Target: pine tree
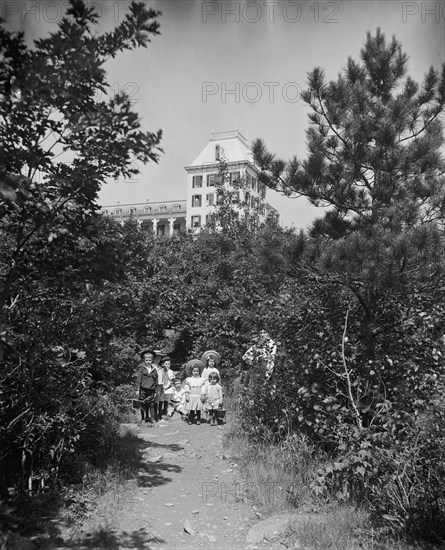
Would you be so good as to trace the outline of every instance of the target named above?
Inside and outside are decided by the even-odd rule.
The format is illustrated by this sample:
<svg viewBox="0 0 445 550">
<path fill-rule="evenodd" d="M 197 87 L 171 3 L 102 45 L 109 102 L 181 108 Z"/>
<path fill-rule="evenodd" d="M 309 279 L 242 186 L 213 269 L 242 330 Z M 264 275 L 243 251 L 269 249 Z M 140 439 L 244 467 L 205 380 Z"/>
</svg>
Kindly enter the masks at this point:
<svg viewBox="0 0 445 550">
<path fill-rule="evenodd" d="M 257 139 L 253 145 L 255 160 L 262 170 L 260 179 L 267 185 L 290 196 L 305 197 L 314 205 L 330 207 L 324 217 L 315 221 L 311 227 L 316 259 L 311 266 L 317 277 L 324 276 L 327 281 L 336 281 L 350 291 L 351 297 L 361 305 L 366 321 L 366 333 L 378 332 L 377 311 L 390 292 L 408 305 L 415 294 L 424 296 L 428 304 L 444 299 L 440 289 L 444 283 L 443 254 L 444 250 L 443 229 L 445 210 L 445 165 L 441 149 L 443 145 L 442 123 L 445 98 L 445 65 L 441 74 L 431 66 L 421 86 L 407 75 L 408 57 L 395 37 L 388 43 L 379 28 L 374 37 L 369 32 L 358 62 L 349 57 L 346 66 L 335 81 L 326 82 L 323 70 L 318 67 L 308 74 L 308 88 L 301 96 L 311 109 L 307 133 L 308 157 L 301 161 L 295 157 L 286 163 L 268 151 L 263 140 Z"/>
<path fill-rule="evenodd" d="M 253 148 L 256 161 L 263 169 L 261 180 L 271 187 L 290 195 L 304 196 L 314 205 L 332 207 L 325 221 L 328 228 L 338 224 L 343 227 L 342 235 L 353 229 L 379 224 L 386 227 L 403 229 L 433 220 L 442 221 L 445 206 L 444 197 L 444 165 L 440 150 L 443 143 L 442 120 L 445 97 L 445 65 L 440 76 L 432 66 L 428 71 L 421 86 L 406 75 L 408 58 L 395 38 L 387 44 L 384 34 L 378 28 L 374 37 L 368 32 L 366 43 L 361 51 L 361 63 L 348 58 L 346 69 L 340 72 L 336 81 L 326 82 L 323 69 L 317 67 L 308 76 L 309 88 L 301 95 L 312 111 L 309 116 L 310 126 L 307 131 L 308 157 L 302 162 L 295 157 L 288 162 L 280 160 L 270 153 L 261 139 L 256 140 Z"/>
</svg>

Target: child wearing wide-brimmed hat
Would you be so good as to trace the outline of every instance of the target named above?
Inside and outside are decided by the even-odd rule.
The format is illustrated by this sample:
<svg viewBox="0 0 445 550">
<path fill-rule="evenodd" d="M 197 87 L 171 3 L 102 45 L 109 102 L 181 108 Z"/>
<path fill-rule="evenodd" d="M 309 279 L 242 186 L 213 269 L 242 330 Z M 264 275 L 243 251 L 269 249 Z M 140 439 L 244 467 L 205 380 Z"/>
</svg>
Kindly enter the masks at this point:
<svg viewBox="0 0 445 550">
<path fill-rule="evenodd" d="M 218 378 L 218 386 L 221 387 L 222 395 L 222 400 L 218 407 L 216 414 L 210 416 L 215 416 L 216 421 L 213 425 L 224 421 L 225 417 L 224 395 L 224 391 L 220 384 L 221 379 L 221 375 L 217 367 L 220 365 L 221 360 L 221 356 L 217 351 L 213 350 L 207 350 L 202 354 L 201 359 L 205 366 L 202 375 L 207 382 L 209 381 L 212 374 L 216 374 Z"/>
<path fill-rule="evenodd" d="M 202 361 L 205 367 L 202 373 L 203 378 L 208 381 L 210 373 L 215 372 L 219 375 L 217 376 L 220 377 L 220 373 L 217 367 L 219 365 L 221 358 L 219 353 L 214 350 L 206 350 L 201 357 L 201 361 Z"/>
<path fill-rule="evenodd" d="M 151 424 L 152 426 L 154 419 L 154 403 L 158 378 L 157 370 L 154 364 L 154 360 L 157 354 L 152 350 L 148 349 L 141 352 L 141 357 L 143 361 L 139 366 L 137 371 L 136 388 L 140 400 L 141 420 Z"/>
<path fill-rule="evenodd" d="M 192 424 L 196 415 L 196 424 L 201 425 L 201 412 L 203 409 L 203 403 L 201 399 L 202 391 L 205 381 L 201 374 L 204 368 L 204 364 L 198 359 L 193 359 L 186 364 L 186 371 L 189 376 L 186 378 L 184 386 L 186 399 L 186 407 L 188 414 L 188 424 Z"/>
</svg>

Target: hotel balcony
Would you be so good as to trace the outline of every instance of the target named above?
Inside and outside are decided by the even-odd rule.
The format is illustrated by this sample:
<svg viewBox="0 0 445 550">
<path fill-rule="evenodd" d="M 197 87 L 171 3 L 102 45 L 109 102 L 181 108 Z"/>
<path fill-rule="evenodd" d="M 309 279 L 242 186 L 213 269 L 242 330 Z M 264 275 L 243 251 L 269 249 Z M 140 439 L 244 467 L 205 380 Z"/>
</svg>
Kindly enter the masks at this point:
<svg viewBox="0 0 445 550">
<path fill-rule="evenodd" d="M 141 226 L 151 230 L 158 236 L 169 236 L 179 232 L 186 232 L 186 200 L 181 201 L 169 201 L 145 203 L 119 204 L 104 206 L 101 209 L 101 214 L 122 223 L 131 219 L 137 221 Z"/>
</svg>

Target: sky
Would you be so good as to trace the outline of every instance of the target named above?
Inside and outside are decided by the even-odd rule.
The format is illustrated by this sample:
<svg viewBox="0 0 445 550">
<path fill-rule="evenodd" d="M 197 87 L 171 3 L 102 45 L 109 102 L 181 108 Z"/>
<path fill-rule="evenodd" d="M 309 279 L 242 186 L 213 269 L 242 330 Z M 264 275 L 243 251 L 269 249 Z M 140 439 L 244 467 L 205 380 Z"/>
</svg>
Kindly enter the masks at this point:
<svg viewBox="0 0 445 550">
<path fill-rule="evenodd" d="M 279 158 L 288 159 L 295 155 L 300 159 L 305 158 L 308 108 L 299 96 L 307 83 L 307 73 L 317 67 L 323 68 L 327 79 L 334 79 L 345 66 L 348 56 L 358 59 L 368 31 L 373 34 L 379 26 L 389 40 L 394 34 L 409 57 L 408 74 L 420 83 L 431 64 L 437 68 L 445 61 L 445 3 L 436 1 L 360 0 L 314 1 L 267 0 L 146 0 L 146 5 L 162 12 L 159 18 L 161 34 L 153 38 L 148 47 L 123 53 L 107 64 L 108 79 L 114 91 L 126 90 L 147 131 L 163 130 L 163 151 L 158 164 L 138 165 L 140 173 L 131 179 L 108 183 L 99 194 L 101 205 L 185 199 L 187 175 L 184 167 L 192 163 L 210 139 L 211 133 L 238 129 L 250 142 L 260 137 Z M 60 18 L 65 1 L 10 1 L 0 0 L 1 14 L 31 39 L 53 30 Z M 316 217 L 322 215 L 321 209 L 313 207 L 305 198 L 287 198 L 269 190 L 266 201 L 279 210 L 281 223 L 286 227 L 305 228 Z M 99 31 L 106 31 L 123 20 L 129 3 L 116 0 L 87 0 L 101 15 Z"/>
</svg>

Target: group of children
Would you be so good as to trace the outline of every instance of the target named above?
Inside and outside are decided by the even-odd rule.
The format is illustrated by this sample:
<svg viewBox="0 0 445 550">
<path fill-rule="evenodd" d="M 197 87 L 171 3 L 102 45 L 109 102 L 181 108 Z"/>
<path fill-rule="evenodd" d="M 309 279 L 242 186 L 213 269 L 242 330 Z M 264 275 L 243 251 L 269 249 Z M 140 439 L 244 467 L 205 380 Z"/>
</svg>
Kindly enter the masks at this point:
<svg viewBox="0 0 445 550">
<path fill-rule="evenodd" d="M 202 412 L 207 413 L 210 425 L 216 426 L 223 417 L 223 391 L 220 383 L 220 376 L 217 366 L 220 361 L 220 356 L 215 350 L 205 351 L 200 360 L 194 359 L 185 364 L 185 368 L 187 376 L 183 382 L 171 369 L 171 360 L 168 356 L 161 358 L 158 365 L 154 365 L 157 355 L 154 350 L 144 350 L 141 355 L 144 362 L 138 367 L 136 384 L 139 399 L 135 401 L 141 412 L 141 421 L 147 423 L 152 426 L 164 416 L 171 418 L 176 411 L 190 424 L 200 425 Z"/>
</svg>

